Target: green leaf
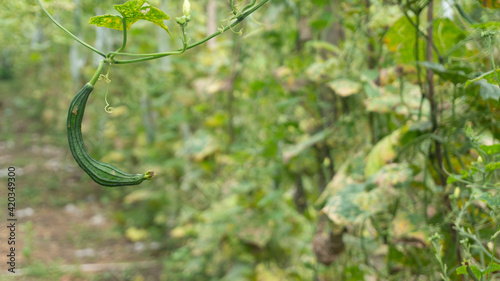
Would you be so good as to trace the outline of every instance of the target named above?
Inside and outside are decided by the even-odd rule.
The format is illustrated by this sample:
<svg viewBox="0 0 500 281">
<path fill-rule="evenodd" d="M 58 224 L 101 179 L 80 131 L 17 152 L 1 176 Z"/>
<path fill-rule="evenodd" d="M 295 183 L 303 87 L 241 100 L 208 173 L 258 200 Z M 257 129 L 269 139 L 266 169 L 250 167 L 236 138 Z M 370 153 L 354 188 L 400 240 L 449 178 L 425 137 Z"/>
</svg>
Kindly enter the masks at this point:
<svg viewBox="0 0 500 281">
<path fill-rule="evenodd" d="M 500 27 L 500 22 L 486 22 L 484 23 L 472 24 L 471 27 L 476 28 L 487 30 L 498 30 Z"/>
<path fill-rule="evenodd" d="M 469 266 L 473 273 L 476 277 L 481 277 L 482 275 L 481 270 L 475 266 L 473 265 L 471 265 Z M 456 273 L 460 275 L 461 274 L 463 274 L 468 275 L 467 268 L 466 266 L 462 266 L 456 269 Z"/>
<path fill-rule="evenodd" d="M 500 168 L 500 162 L 492 162 L 494 163 L 489 163 L 485 165 L 485 169 L 488 173 L 488 171 L 493 171 Z"/>
<path fill-rule="evenodd" d="M 478 276 L 478 278 L 482 276 L 481 270 L 477 267 L 473 265 L 471 265 L 469 266 L 472 271 L 477 278 Z"/>
<path fill-rule="evenodd" d="M 456 273 L 459 275 L 467 274 L 467 271 L 466 266 L 461 266 L 456 269 Z"/>
<path fill-rule="evenodd" d="M 428 62 L 417 62 L 421 65 L 431 70 L 436 74 L 443 79 L 451 82 L 455 84 L 462 83 L 466 82 L 469 78 L 466 73 L 460 70 L 454 70 L 446 68 L 444 65 L 438 63 Z"/>
<path fill-rule="evenodd" d="M 407 18 L 403 16 L 390 27 L 383 40 L 390 52 L 392 52 L 399 62 L 406 63 L 414 63 L 416 59 L 415 56 L 415 27 L 409 22 Z M 447 51 L 455 48 L 452 53 L 458 56 L 465 51 L 465 47 L 461 45 L 458 49 L 455 45 L 466 37 L 466 33 L 452 22 L 450 19 L 436 19 L 433 26 L 434 39 L 435 45 L 442 55 Z M 420 43 L 419 54 L 419 58 L 423 59 L 425 54 L 424 49 L 426 41 L 421 38 L 419 42 Z M 416 22 L 414 18 L 412 22 Z"/>
<path fill-rule="evenodd" d="M 500 264 L 493 262 L 491 263 L 490 263 L 484 272 L 484 274 L 488 274 L 492 272 L 499 271 L 500 269 Z"/>
<path fill-rule="evenodd" d="M 480 147 L 485 153 L 489 155 L 493 155 L 499 153 L 500 153 L 500 144 L 495 144 L 493 145 L 481 145 Z"/>
<path fill-rule="evenodd" d="M 170 34 L 170 31 L 163 21 L 171 18 L 167 14 L 153 6 L 148 1 L 142 0 L 130 0 L 123 4 L 119 5 L 114 5 L 114 7 L 126 20 L 127 24 L 126 28 L 130 30 L 130 26 L 139 20 L 147 20 L 159 26 L 165 30 Z M 120 16 L 107 14 L 106 15 L 98 16 L 90 18 L 89 24 L 95 24 L 95 25 L 119 30 L 123 30 L 122 18 Z"/>
<path fill-rule="evenodd" d="M 491 99 L 497 101 L 500 99 L 500 89 L 497 84 L 492 84 L 488 82 L 484 79 L 481 79 L 481 80 L 473 82 L 473 85 L 477 87 L 478 89 L 479 94 L 483 100 Z"/>
<path fill-rule="evenodd" d="M 476 198 L 485 202 L 491 207 L 496 207 L 500 206 L 500 197 L 498 196 L 493 196 L 491 193 L 485 192 L 478 197 Z"/>
<path fill-rule="evenodd" d="M 449 184 L 457 182 L 457 181 L 462 179 L 463 177 L 459 175 L 454 174 L 450 174 L 447 179 L 447 182 L 445 183 Z"/>
<path fill-rule="evenodd" d="M 291 159 L 298 155 L 308 148 L 316 144 L 316 143 L 324 141 L 329 135 L 333 133 L 333 130 L 329 129 L 326 129 L 313 135 L 302 141 L 285 150 L 283 153 L 283 161 L 284 163 L 288 163 Z"/>
<path fill-rule="evenodd" d="M 483 79 L 486 80 L 487 83 L 493 84 L 499 86 L 497 85 L 496 76 L 494 70 L 491 70 L 473 79 L 468 80 L 465 85 L 465 87 L 469 86 L 472 83 L 477 82 Z M 497 69 L 497 75 L 500 76 L 500 69 Z"/>
</svg>

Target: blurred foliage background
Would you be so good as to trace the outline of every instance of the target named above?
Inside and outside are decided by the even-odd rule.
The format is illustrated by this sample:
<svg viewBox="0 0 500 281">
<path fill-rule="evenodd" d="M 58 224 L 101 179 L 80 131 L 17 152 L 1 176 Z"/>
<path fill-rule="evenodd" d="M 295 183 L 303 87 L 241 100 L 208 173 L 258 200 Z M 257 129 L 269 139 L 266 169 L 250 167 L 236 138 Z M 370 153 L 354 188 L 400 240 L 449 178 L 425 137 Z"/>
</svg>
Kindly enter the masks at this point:
<svg viewBox="0 0 500 281">
<path fill-rule="evenodd" d="M 480 1 L 272 0 L 235 28 L 184 54 L 141 63 L 111 66 L 107 99 L 115 111 L 105 113 L 106 82 L 99 81 L 87 104 L 82 133 L 91 155 L 131 172 L 155 170 L 155 179 L 134 187 L 106 188 L 97 185 L 76 165 L 67 146 L 66 115 L 71 98 L 93 75 L 100 58 L 68 37 L 45 16 L 35 1 L 3 1 L 0 17 L 0 169 L 15 165 L 18 172 L 17 208 L 21 213 L 19 263 L 25 279 L 56 280 L 458 280 L 471 273 L 493 280 L 499 265 L 495 234 L 498 230 L 498 161 L 500 129 L 498 108 L 500 95 L 493 64 L 498 62 L 498 11 L 483 6 L 497 3 Z M 121 46 L 122 32 L 88 25 L 89 17 L 113 12 L 113 1 L 47 0 L 42 3 L 68 30 L 107 53 Z M 137 22 L 130 31 L 126 52 L 149 53 L 181 48 L 179 28 L 172 19 L 166 23 L 173 35 L 148 22 Z M 187 32 L 193 43 L 227 24 L 232 11 L 226 1 L 191 1 L 192 17 Z M 67 264 L 125 262 L 137 265 L 127 270 L 107 269 L 92 274 L 82 269 L 68 272 Z M 182 15 L 182 1 L 149 0 L 173 18 Z M 140 261 L 155 262 L 142 268 Z"/>
</svg>

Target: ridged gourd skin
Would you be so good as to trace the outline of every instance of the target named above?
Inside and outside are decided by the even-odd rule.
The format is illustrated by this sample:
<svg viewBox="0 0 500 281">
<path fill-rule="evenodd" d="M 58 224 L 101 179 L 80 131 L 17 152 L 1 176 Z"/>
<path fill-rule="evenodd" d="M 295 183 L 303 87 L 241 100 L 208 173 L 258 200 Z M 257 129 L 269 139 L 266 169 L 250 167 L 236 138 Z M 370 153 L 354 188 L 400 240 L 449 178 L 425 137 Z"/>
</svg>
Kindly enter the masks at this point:
<svg viewBox="0 0 500 281">
<path fill-rule="evenodd" d="M 110 164 L 96 160 L 89 154 L 84 144 L 81 126 L 87 101 L 90 94 L 94 88 L 91 84 L 86 83 L 82 89 L 77 93 L 71 102 L 68 112 L 67 123 L 67 130 L 68 140 L 71 152 L 78 165 L 98 184 L 111 187 L 118 186 L 123 186 L 136 185 L 142 183 L 145 179 L 150 180 L 155 175 L 151 170 L 143 174 L 132 174 L 125 172 Z"/>
</svg>

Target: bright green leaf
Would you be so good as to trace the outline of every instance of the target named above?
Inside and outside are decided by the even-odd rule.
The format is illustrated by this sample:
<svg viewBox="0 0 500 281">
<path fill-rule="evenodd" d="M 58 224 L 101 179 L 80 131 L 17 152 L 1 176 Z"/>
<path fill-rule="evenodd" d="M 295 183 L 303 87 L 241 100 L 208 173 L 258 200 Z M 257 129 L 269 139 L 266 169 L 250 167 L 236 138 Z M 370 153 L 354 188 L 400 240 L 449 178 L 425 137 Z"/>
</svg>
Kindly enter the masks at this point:
<svg viewBox="0 0 500 281">
<path fill-rule="evenodd" d="M 467 271 L 466 266 L 461 266 L 456 269 L 456 273 L 459 275 L 467 274 Z"/>
<path fill-rule="evenodd" d="M 415 54 L 415 27 L 410 23 L 406 17 L 403 16 L 392 25 L 386 34 L 383 40 L 390 52 L 394 53 L 398 61 L 404 63 L 413 63 L 416 61 Z M 434 42 L 438 50 L 443 54 L 455 47 L 453 54 L 460 55 L 455 52 L 464 52 L 464 46 L 456 47 L 456 44 L 466 38 L 466 33 L 452 22 L 450 19 L 438 19 L 434 21 L 433 29 L 434 37 Z M 425 40 L 420 38 L 419 58 L 423 60 L 425 53 Z M 414 18 L 412 22 L 416 22 Z"/>
<path fill-rule="evenodd" d="M 471 26 L 474 28 L 476 28 L 488 30 L 498 30 L 500 27 L 500 22 L 486 22 L 484 23 L 472 24 Z"/>
<path fill-rule="evenodd" d="M 477 278 L 478 276 L 478 278 L 482 276 L 481 270 L 477 267 L 473 265 L 471 265 L 469 266 L 472 271 Z"/>
<path fill-rule="evenodd" d="M 446 183 L 449 184 L 455 183 L 456 182 L 462 178 L 461 176 L 453 174 L 450 174 L 447 179 Z"/>
<path fill-rule="evenodd" d="M 487 83 L 493 84 L 498 86 L 497 84 L 496 75 L 500 76 L 500 69 L 497 69 L 496 74 L 495 76 L 495 72 L 492 70 L 487 72 L 473 79 L 468 80 L 465 85 L 466 87 L 470 85 L 471 83 L 476 82 L 477 82 L 484 79 Z"/>
<path fill-rule="evenodd" d="M 491 272 L 499 271 L 500 269 L 500 264 L 493 262 L 491 263 L 490 263 L 484 272 L 484 274 L 489 274 Z"/>
<path fill-rule="evenodd" d="M 492 162 L 494 163 L 489 163 L 485 165 L 485 168 L 487 172 L 489 171 L 493 171 L 497 169 L 500 169 L 500 162 Z"/>
<path fill-rule="evenodd" d="M 489 155 L 493 155 L 499 153 L 500 153 L 500 144 L 495 144 L 493 145 L 482 145 L 480 146 L 483 151 Z"/>
<path fill-rule="evenodd" d="M 471 265 L 469 266 L 475 276 L 479 278 L 480 277 L 482 276 L 481 270 L 475 266 L 473 265 Z M 456 273 L 460 275 L 463 274 L 468 275 L 467 268 L 466 266 L 462 266 L 456 269 Z"/>
</svg>

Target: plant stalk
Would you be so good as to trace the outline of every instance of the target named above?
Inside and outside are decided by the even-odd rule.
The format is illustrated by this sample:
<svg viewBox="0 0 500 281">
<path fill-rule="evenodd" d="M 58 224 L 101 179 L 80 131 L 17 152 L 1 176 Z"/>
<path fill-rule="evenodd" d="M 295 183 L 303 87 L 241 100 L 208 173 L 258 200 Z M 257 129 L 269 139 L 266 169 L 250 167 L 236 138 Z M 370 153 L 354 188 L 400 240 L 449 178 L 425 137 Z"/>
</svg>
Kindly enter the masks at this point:
<svg viewBox="0 0 500 281">
<path fill-rule="evenodd" d="M 115 52 L 111 52 L 110 54 L 135 57 L 140 57 L 142 58 L 127 60 L 113 60 L 113 63 L 118 64 L 123 64 L 139 62 L 151 60 L 167 56 L 179 54 L 183 53 L 184 51 L 195 47 L 202 44 L 211 39 L 223 33 L 237 25 L 243 21 L 243 20 L 270 0 L 264 0 L 256 5 L 236 19 L 233 23 L 223 28 L 199 41 L 192 44 L 186 46 L 182 49 L 177 50 L 168 52 L 161 53 L 139 54 L 127 53 Z"/>
</svg>

